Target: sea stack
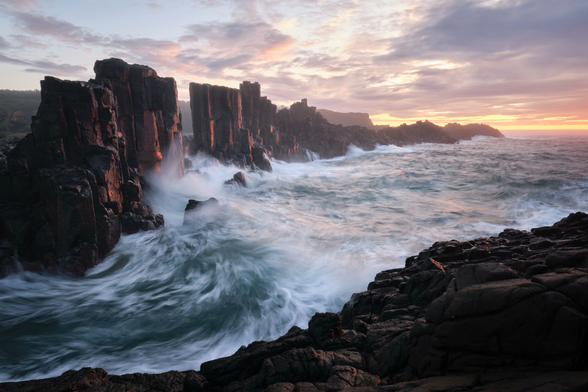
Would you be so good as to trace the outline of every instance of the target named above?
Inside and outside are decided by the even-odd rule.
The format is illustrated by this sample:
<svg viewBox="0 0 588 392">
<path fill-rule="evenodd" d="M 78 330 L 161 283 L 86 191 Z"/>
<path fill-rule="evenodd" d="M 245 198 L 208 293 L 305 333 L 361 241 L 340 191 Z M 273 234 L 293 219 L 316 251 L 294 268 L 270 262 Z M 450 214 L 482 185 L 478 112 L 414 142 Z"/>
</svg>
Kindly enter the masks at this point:
<svg viewBox="0 0 588 392">
<path fill-rule="evenodd" d="M 151 209 L 142 203 L 141 174 L 161 170 L 162 158 L 168 152 L 168 161 L 179 177 L 183 170 L 182 138 L 175 82 L 172 78 L 161 78 L 149 67 L 128 64 L 118 58 L 96 62 L 97 79 L 86 82 L 76 82 L 47 77 L 41 82 L 42 101 L 32 124 L 32 131 L 7 155 L 7 168 L 0 173 L 0 238 L 3 244 L 0 277 L 16 270 L 15 255 L 25 270 L 42 270 L 80 275 L 98 263 L 118 242 L 121 232 L 134 232 L 163 226 L 163 217 L 152 213 Z"/>
</svg>

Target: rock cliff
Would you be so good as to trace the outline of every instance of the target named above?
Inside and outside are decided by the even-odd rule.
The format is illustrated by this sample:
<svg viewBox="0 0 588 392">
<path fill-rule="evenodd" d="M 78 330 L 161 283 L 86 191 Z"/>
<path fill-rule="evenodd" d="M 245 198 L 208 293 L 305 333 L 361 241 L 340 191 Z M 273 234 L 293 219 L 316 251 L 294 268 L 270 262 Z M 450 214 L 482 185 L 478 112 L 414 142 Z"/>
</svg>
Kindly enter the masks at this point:
<svg viewBox="0 0 588 392">
<path fill-rule="evenodd" d="M 121 231 L 130 233 L 163 225 L 163 217 L 152 213 L 150 208 L 142 204 L 141 175 L 150 170 L 160 170 L 164 153 L 179 176 L 183 170 L 182 138 L 175 82 L 168 78 L 159 78 L 154 70 L 144 66 L 130 65 L 118 59 L 96 61 L 97 78 L 89 82 L 75 82 L 46 77 L 41 83 L 42 102 L 32 122 L 32 131 L 8 153 L 6 167 L 0 174 L 0 277 L 17 269 L 16 256 L 24 269 L 68 273 L 80 275 L 93 266 L 112 249 L 119 239 Z"/>
<path fill-rule="evenodd" d="M 463 125 L 458 123 L 450 123 L 445 125 L 444 131 L 452 137 L 459 140 L 470 140 L 472 137 L 477 136 L 504 137 L 504 136 L 501 132 L 494 128 L 485 124 L 475 124 L 475 123 Z"/>
<path fill-rule="evenodd" d="M 588 301 L 588 214 L 577 212 L 550 226 L 524 231 L 507 229 L 496 237 L 480 238 L 464 242 L 456 241 L 439 242 L 406 260 L 406 267 L 380 272 L 365 292 L 355 294 L 339 313 L 317 313 L 309 322 L 307 330 L 295 327 L 274 342 L 259 341 L 241 348 L 234 355 L 202 364 L 200 372 L 170 372 L 157 375 L 135 374 L 111 376 L 101 369 L 85 369 L 67 372 L 56 378 L 15 383 L 0 384 L 0 391 L 36 390 L 59 391 L 82 389 L 92 391 L 120 390 L 132 388 L 139 390 L 209 391 L 442 391 L 548 390 L 553 391 L 579 391 L 588 389 Z"/>
<path fill-rule="evenodd" d="M 245 81 L 240 85 L 240 89 L 232 89 L 227 87 L 193 83 L 190 84 L 190 95 L 193 126 L 193 139 L 190 146 L 190 153 L 194 154 L 201 151 L 211 155 L 223 161 L 231 162 L 244 167 L 255 168 L 271 171 L 271 165 L 267 156 L 274 156 L 280 159 L 287 159 L 299 154 L 299 148 L 295 141 L 287 138 L 281 140 L 274 125 L 274 121 L 277 109 L 267 98 L 261 96 L 259 84 Z"/>
<path fill-rule="evenodd" d="M 443 128 L 426 120 L 424 121 L 418 121 L 414 124 L 403 124 L 397 127 L 392 127 L 381 129 L 379 133 L 386 136 L 391 142 L 401 145 L 417 144 L 425 142 L 432 143 L 454 143 L 461 139 L 455 138 L 445 132 Z"/>
<path fill-rule="evenodd" d="M 376 129 L 368 113 L 350 112 L 346 113 L 338 112 L 326 109 L 318 109 L 319 113 L 332 124 L 340 124 L 344 126 L 358 126 L 363 127 L 369 129 Z"/>
<path fill-rule="evenodd" d="M 271 165 L 266 156 L 288 161 L 301 161 L 310 159 L 310 152 L 318 153 L 321 158 L 329 158 L 344 155 L 352 144 L 366 150 L 372 150 L 377 145 L 395 144 L 399 145 L 423 143 L 451 143 L 480 134 L 499 137 L 503 135 L 498 130 L 482 124 L 469 124 L 465 126 L 450 123 L 444 129 L 428 121 L 419 121 L 415 124 L 396 127 L 378 127 L 378 132 L 366 113 L 340 113 L 322 110 L 333 121 L 329 121 L 304 99 L 278 111 L 276 106 L 266 97 L 261 96 L 261 86 L 256 82 L 243 81 L 238 90 L 226 87 L 192 83 L 190 88 L 194 138 L 191 144 L 190 153 L 203 151 L 220 159 L 246 167 L 270 170 Z M 356 125 L 341 125 L 341 118 L 345 124 L 359 121 L 368 127 Z"/>
<path fill-rule="evenodd" d="M 96 61 L 94 68 L 96 75 L 96 82 L 110 89 L 113 93 L 117 100 L 117 126 L 125 134 L 127 156 L 130 166 L 138 169 L 141 176 L 148 170 L 160 171 L 164 153 L 169 155 L 168 161 L 176 164 L 175 171 L 178 176 L 183 175 L 183 161 L 182 128 L 175 79 L 158 77 L 156 71 L 147 66 L 137 65 L 130 65 L 119 59 Z"/>
</svg>

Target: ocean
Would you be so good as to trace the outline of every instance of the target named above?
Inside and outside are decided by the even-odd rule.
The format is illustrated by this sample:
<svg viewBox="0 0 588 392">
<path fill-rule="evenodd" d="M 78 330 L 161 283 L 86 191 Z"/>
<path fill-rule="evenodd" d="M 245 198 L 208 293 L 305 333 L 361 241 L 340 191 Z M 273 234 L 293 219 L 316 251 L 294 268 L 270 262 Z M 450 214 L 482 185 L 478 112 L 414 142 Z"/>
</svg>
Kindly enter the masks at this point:
<svg viewBox="0 0 588 392">
<path fill-rule="evenodd" d="M 354 292 L 364 291 L 379 270 L 403 267 L 405 259 L 438 241 L 494 236 L 506 228 L 526 229 L 549 225 L 576 211 L 588 211 L 588 135 L 559 137 L 546 136 L 496 139 L 481 137 L 451 145 L 429 144 L 403 147 L 383 146 L 367 152 L 351 146 L 345 157 L 301 163 L 272 162 L 274 170 L 270 173 L 247 173 L 247 188 L 223 184 L 241 169 L 221 165 L 211 158 L 196 156 L 191 159 L 202 174 L 189 173 L 180 180 L 164 173 L 150 177 L 146 197 L 156 213 L 163 213 L 167 224 L 163 229 L 124 236 L 104 261 L 81 278 L 20 271 L 0 281 L 0 382 L 56 376 L 71 368 L 100 367 L 113 374 L 198 369 L 202 362 L 227 355 L 256 340 L 272 340 L 296 325 L 304 329 L 314 312 L 338 312 Z M 188 199 L 204 200 L 214 196 L 220 203 L 202 208 L 190 223 L 183 226 L 183 215 Z"/>
</svg>

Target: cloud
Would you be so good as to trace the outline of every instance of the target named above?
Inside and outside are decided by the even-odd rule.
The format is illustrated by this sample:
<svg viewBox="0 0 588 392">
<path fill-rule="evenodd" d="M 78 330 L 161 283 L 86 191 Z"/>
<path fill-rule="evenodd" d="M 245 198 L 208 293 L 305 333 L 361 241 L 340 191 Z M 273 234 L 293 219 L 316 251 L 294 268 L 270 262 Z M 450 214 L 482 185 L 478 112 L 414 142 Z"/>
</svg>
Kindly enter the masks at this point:
<svg viewBox="0 0 588 392">
<path fill-rule="evenodd" d="M 13 8 L 20 9 L 26 9 L 41 8 L 40 4 L 35 0 L 0 0 L 0 4 L 6 4 L 11 7 Z"/>
<path fill-rule="evenodd" d="M 125 50 L 130 52 L 141 53 L 148 53 L 164 55 L 171 55 L 175 54 L 181 50 L 181 45 L 173 41 L 167 40 L 157 40 L 149 38 L 120 38 L 113 38 L 108 42 L 108 46 L 111 47 Z"/>
<path fill-rule="evenodd" d="M 46 16 L 35 13 L 15 11 L 12 14 L 18 26 L 24 31 L 30 34 L 53 37 L 66 42 L 92 44 L 99 44 L 104 43 L 103 37 L 91 33 L 85 29 L 63 20 L 50 16 Z"/>
<path fill-rule="evenodd" d="M 6 49 L 11 47 L 11 46 L 1 35 L 0 37 L 0 49 Z"/>
<path fill-rule="evenodd" d="M 253 59 L 252 55 L 245 54 L 241 54 L 233 57 L 216 59 L 208 62 L 207 61 L 206 66 L 212 71 L 220 71 L 226 68 L 233 67 L 238 67 L 243 65 L 247 63 Z"/>
<path fill-rule="evenodd" d="M 0 54 L 0 62 L 13 64 L 22 65 L 28 65 L 30 64 L 26 62 L 21 60 Z"/>
<path fill-rule="evenodd" d="M 29 64 L 35 68 L 29 68 L 25 69 L 26 72 L 48 74 L 60 76 L 65 76 L 78 75 L 84 73 L 88 69 L 85 67 L 76 65 L 64 64 L 59 64 L 49 61 L 34 61 Z"/>
<path fill-rule="evenodd" d="M 25 61 L 0 54 L 0 62 L 24 66 L 34 68 L 26 68 L 25 71 L 28 72 L 48 74 L 62 76 L 68 76 L 80 74 L 88 70 L 87 68 L 82 66 L 66 64 L 60 64 L 50 61 Z"/>
<path fill-rule="evenodd" d="M 163 3 L 159 0 L 151 0 L 140 10 L 149 17 L 160 4 L 171 7 L 187 4 L 200 12 L 184 19 L 180 14 L 172 23 L 185 30 L 163 29 L 166 35 L 153 28 L 146 37 L 117 27 L 97 32 L 50 14 L 11 8 L 6 12 L 15 22 L 14 34 L 0 38 L 1 62 L 21 65 L 30 72 L 82 74 L 85 67 L 73 63 L 89 60 L 85 50 L 151 66 L 162 75 L 175 77 L 181 90 L 191 81 L 236 86 L 243 80 L 260 81 L 265 94 L 276 103 L 289 104 L 304 97 L 313 105 L 338 110 L 391 114 L 395 117 L 414 118 L 432 113 L 458 117 L 490 115 L 523 118 L 572 118 L 571 110 L 582 111 L 588 95 L 588 23 L 588 3 L 584 0 L 415 0 L 373 0 L 361 3 L 355 0 L 206 0 Z M 64 47 L 79 54 L 75 61 L 55 55 Z"/>
<path fill-rule="evenodd" d="M 180 42 L 192 43 L 196 42 L 201 46 L 206 46 L 214 52 L 221 53 L 225 53 L 237 51 L 241 54 L 250 54 L 258 56 L 266 56 L 278 53 L 288 49 L 294 42 L 293 37 L 282 33 L 271 25 L 265 22 L 259 21 L 239 23 L 239 22 L 194 24 L 187 27 L 188 33 L 180 37 Z"/>
<path fill-rule="evenodd" d="M 427 24 L 416 25 L 408 34 L 391 40 L 391 51 L 383 60 L 401 60 L 407 58 L 451 57 L 461 59 L 473 59 L 504 60 L 518 57 L 529 53 L 574 56 L 588 48 L 588 41 L 584 39 L 588 31 L 588 25 L 584 22 L 588 16 L 588 3 L 579 1 L 555 2 L 551 0 L 535 0 L 520 2 L 494 2 L 495 7 L 489 7 L 487 3 L 465 2 L 453 2 L 448 5 L 431 8 L 426 17 Z"/>
<path fill-rule="evenodd" d="M 10 37 L 18 43 L 21 48 L 33 48 L 44 49 L 48 47 L 47 45 L 40 42 L 28 36 L 20 34 L 14 34 L 10 36 Z"/>
</svg>

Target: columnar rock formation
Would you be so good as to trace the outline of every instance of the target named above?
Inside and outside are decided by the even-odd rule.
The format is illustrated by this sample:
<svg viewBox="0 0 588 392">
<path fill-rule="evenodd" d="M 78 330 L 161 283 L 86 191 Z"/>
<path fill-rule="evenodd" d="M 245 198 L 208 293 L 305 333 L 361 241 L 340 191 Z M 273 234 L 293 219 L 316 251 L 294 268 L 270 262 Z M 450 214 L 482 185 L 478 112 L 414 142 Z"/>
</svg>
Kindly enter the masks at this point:
<svg viewBox="0 0 588 392">
<path fill-rule="evenodd" d="M 235 136 L 242 127 L 241 100 L 241 95 L 239 90 L 221 86 L 216 86 L 205 84 L 190 83 L 190 96 L 192 115 L 194 140 L 193 151 L 201 151 L 225 159 L 230 158 L 234 151 Z"/>
<path fill-rule="evenodd" d="M 124 133 L 127 141 L 126 148 L 129 165 L 138 169 L 141 176 L 148 170 L 160 171 L 163 154 L 169 154 L 169 160 L 180 164 L 175 171 L 181 176 L 183 172 L 182 126 L 177 96 L 177 87 L 174 79 L 158 77 L 156 71 L 146 66 L 138 65 L 130 65 L 119 59 L 110 59 L 96 62 L 94 68 L 96 75 L 96 82 L 109 88 L 114 94 L 118 103 L 118 118 L 117 125 Z"/>
<path fill-rule="evenodd" d="M 142 205 L 142 190 L 140 175 L 150 170 L 160 170 L 164 149 L 170 150 L 171 164 L 180 176 L 183 169 L 182 138 L 174 79 L 159 79 L 154 70 L 147 67 L 127 64 L 120 60 L 111 59 L 96 62 L 97 78 L 89 83 L 66 81 L 47 76 L 41 83 L 42 102 L 32 124 L 32 133 L 26 136 L 7 156 L 7 168 L 0 173 L 0 238 L 4 244 L 0 260 L 0 277 L 17 268 L 13 258 L 17 256 L 24 269 L 58 271 L 80 275 L 93 266 L 112 249 L 119 239 L 121 231 L 134 232 L 163 225 L 163 216 L 152 214 L 150 207 Z"/>
<path fill-rule="evenodd" d="M 200 151 L 210 154 L 222 160 L 233 162 L 243 166 L 255 166 L 264 170 L 271 170 L 271 165 L 265 154 L 272 154 L 274 145 L 278 143 L 279 139 L 273 127 L 273 121 L 277 108 L 266 98 L 260 96 L 259 83 L 244 82 L 239 90 L 226 87 L 194 83 L 190 83 L 190 95 L 193 126 L 193 140 L 190 150 L 193 154 Z"/>
<path fill-rule="evenodd" d="M 321 158 L 329 158 L 346 154 L 349 145 L 353 144 L 364 149 L 372 150 L 376 144 L 389 144 L 389 140 L 385 136 L 371 130 L 357 126 L 348 127 L 330 124 L 317 110 L 315 106 L 308 106 L 307 99 L 303 99 L 291 105 L 289 109 L 281 109 L 276 116 L 276 123 L 282 134 L 298 143 L 302 149 L 309 150 L 318 153 Z"/>
<path fill-rule="evenodd" d="M 192 83 L 190 88 L 194 135 L 191 152 L 203 151 L 223 160 L 246 166 L 255 166 L 263 169 L 272 167 L 264 155 L 287 161 L 308 160 L 308 151 L 317 152 L 323 159 L 344 155 L 351 144 L 371 151 L 376 145 L 394 144 L 401 145 L 427 142 L 438 143 L 453 143 L 462 138 L 468 139 L 479 133 L 500 137 L 502 133 L 490 127 L 478 124 L 471 124 L 464 126 L 456 125 L 443 128 L 428 121 L 420 121 L 412 125 L 402 125 L 398 127 L 383 127 L 378 131 L 360 126 L 332 125 L 305 99 L 279 111 L 276 106 L 266 97 L 261 96 L 261 86 L 256 82 L 243 81 L 239 90 L 226 87 L 206 85 Z M 370 123 L 369 115 L 358 113 L 347 113 L 354 118 L 358 116 Z"/>
</svg>

